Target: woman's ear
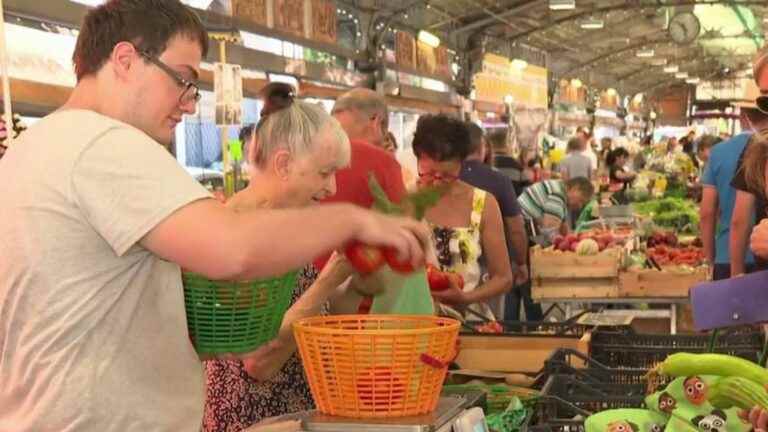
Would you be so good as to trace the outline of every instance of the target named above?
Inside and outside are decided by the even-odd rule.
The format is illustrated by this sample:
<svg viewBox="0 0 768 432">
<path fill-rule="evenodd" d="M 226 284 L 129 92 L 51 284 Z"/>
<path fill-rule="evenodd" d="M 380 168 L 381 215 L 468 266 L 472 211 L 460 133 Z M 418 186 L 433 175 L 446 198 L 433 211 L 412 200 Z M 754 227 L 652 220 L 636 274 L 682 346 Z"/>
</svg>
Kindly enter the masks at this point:
<svg viewBox="0 0 768 432">
<path fill-rule="evenodd" d="M 291 173 L 293 160 L 291 154 L 286 150 L 282 149 L 277 151 L 273 157 L 273 162 L 272 163 L 274 171 L 281 180 L 287 180 Z"/>
</svg>

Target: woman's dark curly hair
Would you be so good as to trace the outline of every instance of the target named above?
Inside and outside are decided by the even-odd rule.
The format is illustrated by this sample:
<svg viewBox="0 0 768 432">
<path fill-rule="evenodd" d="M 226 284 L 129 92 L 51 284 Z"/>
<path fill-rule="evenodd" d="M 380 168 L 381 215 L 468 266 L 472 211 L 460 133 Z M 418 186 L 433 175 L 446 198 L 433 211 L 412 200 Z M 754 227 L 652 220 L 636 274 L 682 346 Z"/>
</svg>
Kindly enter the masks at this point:
<svg viewBox="0 0 768 432">
<path fill-rule="evenodd" d="M 622 147 L 617 147 L 619 148 L 614 149 L 608 153 L 606 160 L 606 165 L 610 167 L 613 166 L 620 157 L 629 157 L 629 153 L 626 149 Z"/>
<path fill-rule="evenodd" d="M 413 149 L 416 157 L 426 156 L 436 161 L 463 160 L 470 154 L 471 148 L 470 132 L 462 121 L 444 114 L 434 115 L 422 115 L 418 121 L 413 141 Z"/>
</svg>

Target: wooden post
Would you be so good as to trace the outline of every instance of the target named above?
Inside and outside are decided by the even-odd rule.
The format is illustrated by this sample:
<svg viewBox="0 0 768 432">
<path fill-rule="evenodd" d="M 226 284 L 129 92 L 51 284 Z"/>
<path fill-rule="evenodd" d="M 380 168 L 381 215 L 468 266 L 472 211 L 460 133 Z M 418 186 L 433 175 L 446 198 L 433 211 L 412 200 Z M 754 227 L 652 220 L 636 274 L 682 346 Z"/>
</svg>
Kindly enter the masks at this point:
<svg viewBox="0 0 768 432">
<path fill-rule="evenodd" d="M 220 139 L 222 151 L 222 169 L 224 181 L 224 192 L 226 197 L 229 198 L 234 195 L 235 189 L 235 184 L 233 176 L 233 170 L 231 165 L 228 143 L 228 134 L 227 132 L 228 126 L 220 126 Z M 227 42 L 225 38 L 219 39 L 219 62 L 227 64 L 226 45 Z"/>
</svg>

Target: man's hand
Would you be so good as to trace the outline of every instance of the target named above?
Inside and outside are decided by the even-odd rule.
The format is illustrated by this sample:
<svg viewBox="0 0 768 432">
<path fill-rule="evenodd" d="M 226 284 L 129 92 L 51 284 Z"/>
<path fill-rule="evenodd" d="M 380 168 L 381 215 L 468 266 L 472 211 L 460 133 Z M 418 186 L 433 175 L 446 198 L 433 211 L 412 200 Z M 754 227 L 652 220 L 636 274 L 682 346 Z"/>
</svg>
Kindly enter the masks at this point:
<svg viewBox="0 0 768 432">
<path fill-rule="evenodd" d="M 513 273 L 514 279 L 513 283 L 515 286 L 520 285 L 528 281 L 528 266 L 524 264 L 523 265 L 517 264 L 513 266 Z"/>
<path fill-rule="evenodd" d="M 764 219 L 758 225 L 754 227 L 750 239 L 750 247 L 755 254 L 764 258 L 768 257 L 768 219 Z"/>
</svg>

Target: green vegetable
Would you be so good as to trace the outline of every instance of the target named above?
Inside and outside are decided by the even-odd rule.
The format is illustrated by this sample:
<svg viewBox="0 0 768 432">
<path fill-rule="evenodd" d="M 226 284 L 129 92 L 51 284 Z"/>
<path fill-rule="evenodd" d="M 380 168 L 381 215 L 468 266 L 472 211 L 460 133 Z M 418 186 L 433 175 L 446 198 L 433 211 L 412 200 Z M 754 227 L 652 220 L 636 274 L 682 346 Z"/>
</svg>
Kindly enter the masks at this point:
<svg viewBox="0 0 768 432">
<path fill-rule="evenodd" d="M 734 407 L 744 409 L 750 409 L 756 405 L 764 409 L 768 409 L 768 393 L 765 388 L 750 380 L 736 376 L 719 378 L 710 388 L 709 401 L 715 408 L 726 409 Z"/>
<path fill-rule="evenodd" d="M 693 233 L 697 230 L 699 222 L 699 210 L 695 203 L 689 200 L 677 197 L 669 197 L 633 204 L 634 210 L 641 215 L 650 216 L 655 224 L 662 227 L 674 229 L 679 232 L 684 232 Z"/>
<path fill-rule="evenodd" d="M 721 354 L 704 354 L 676 353 L 669 356 L 649 373 L 651 376 L 659 374 L 678 377 L 682 376 L 705 375 L 716 375 L 724 377 L 738 377 L 749 380 L 761 386 L 768 385 L 768 370 L 750 361 L 737 357 Z"/>
<path fill-rule="evenodd" d="M 421 220 L 428 209 L 436 204 L 442 197 L 445 191 L 445 187 L 438 187 L 424 188 L 405 196 L 402 203 L 398 204 L 390 201 L 384 190 L 378 182 L 373 173 L 369 173 L 369 189 L 374 200 L 373 208 L 382 213 L 392 215 L 408 215 L 417 220 Z"/>
</svg>

